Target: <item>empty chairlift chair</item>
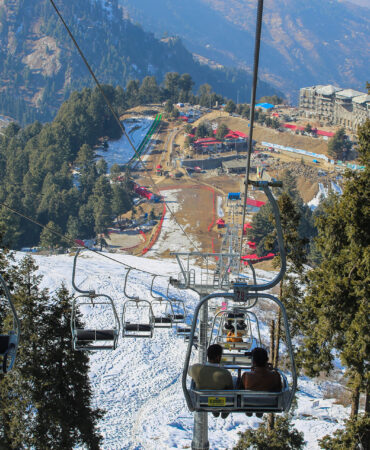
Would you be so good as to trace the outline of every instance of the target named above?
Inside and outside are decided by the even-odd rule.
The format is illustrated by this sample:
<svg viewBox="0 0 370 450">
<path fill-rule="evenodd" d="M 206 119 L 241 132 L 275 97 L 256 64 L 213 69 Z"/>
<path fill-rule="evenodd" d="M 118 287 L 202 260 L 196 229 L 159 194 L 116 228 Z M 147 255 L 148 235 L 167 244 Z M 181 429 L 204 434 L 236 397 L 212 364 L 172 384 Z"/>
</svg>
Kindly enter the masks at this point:
<svg viewBox="0 0 370 450">
<path fill-rule="evenodd" d="M 176 298 L 170 295 L 169 289 L 171 285 L 169 281 L 167 289 L 167 297 L 170 301 L 172 306 L 172 321 L 176 326 L 176 334 L 179 336 L 183 336 L 186 340 L 190 334 L 191 328 L 186 322 L 187 314 L 185 303 L 184 300 Z"/>
<path fill-rule="evenodd" d="M 1 318 L 1 327 L 2 331 L 0 335 L 0 373 L 4 374 L 10 371 L 13 367 L 15 363 L 17 350 L 20 336 L 20 323 L 7 286 L 2 276 L 0 274 L 0 301 L 2 317 Z M 9 325 L 7 333 L 5 331 L 7 327 L 4 324 L 9 307 L 12 318 L 11 325 Z"/>
<path fill-rule="evenodd" d="M 80 249 L 78 249 L 75 256 L 74 261 L 72 279 L 72 284 L 77 293 L 81 294 L 73 299 L 71 322 L 71 326 L 73 346 L 74 350 L 84 351 L 113 350 L 117 348 L 120 328 L 119 320 L 113 300 L 107 295 L 94 293 L 96 291 L 84 291 L 78 288 L 75 284 L 75 280 L 76 262 Z M 111 322 L 109 327 L 104 327 L 96 320 L 107 319 Z M 87 324 L 81 324 L 81 314 L 87 318 Z M 94 319 L 88 316 L 93 312 L 97 313 Z"/>
<path fill-rule="evenodd" d="M 172 322 L 172 318 L 174 315 L 172 304 L 170 300 L 154 294 L 153 289 L 154 281 L 157 276 L 155 275 L 152 279 L 150 293 L 153 299 L 151 302 L 152 309 L 154 317 L 154 328 L 172 328 L 173 323 Z"/>
<path fill-rule="evenodd" d="M 124 289 L 124 293 L 127 298 L 123 305 L 122 320 L 122 336 L 128 338 L 152 338 L 154 327 L 154 316 L 151 304 L 148 300 L 142 299 L 136 296 L 129 295 L 127 292 L 127 282 L 129 273 L 131 269 L 128 269 L 125 279 Z"/>
</svg>

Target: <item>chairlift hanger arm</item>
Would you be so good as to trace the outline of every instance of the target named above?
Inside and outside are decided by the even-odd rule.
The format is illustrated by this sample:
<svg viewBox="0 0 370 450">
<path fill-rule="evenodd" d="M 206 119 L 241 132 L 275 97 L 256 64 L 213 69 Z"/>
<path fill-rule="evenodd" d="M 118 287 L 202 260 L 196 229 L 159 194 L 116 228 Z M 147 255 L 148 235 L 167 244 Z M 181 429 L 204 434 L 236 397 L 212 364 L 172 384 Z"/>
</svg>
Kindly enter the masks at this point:
<svg viewBox="0 0 370 450">
<path fill-rule="evenodd" d="M 155 296 L 153 292 L 153 288 L 155 279 L 156 279 L 157 275 L 154 275 L 152 278 L 151 286 L 150 290 L 150 294 L 152 298 L 156 300 L 161 301 L 163 300 L 163 298 L 159 296 Z"/>
<path fill-rule="evenodd" d="M 124 288 L 124 293 L 127 298 L 135 301 L 139 299 L 137 296 L 133 296 L 128 294 L 126 289 L 127 285 L 128 276 L 131 270 L 131 268 L 129 268 L 126 273 L 125 277 Z"/>
<path fill-rule="evenodd" d="M 72 276 L 72 285 L 76 292 L 87 295 L 91 297 L 95 296 L 95 292 L 94 290 L 88 291 L 82 290 L 77 287 L 75 283 L 75 278 L 77 259 L 79 254 L 81 250 L 81 248 L 78 248 L 74 257 L 73 267 Z"/>
</svg>

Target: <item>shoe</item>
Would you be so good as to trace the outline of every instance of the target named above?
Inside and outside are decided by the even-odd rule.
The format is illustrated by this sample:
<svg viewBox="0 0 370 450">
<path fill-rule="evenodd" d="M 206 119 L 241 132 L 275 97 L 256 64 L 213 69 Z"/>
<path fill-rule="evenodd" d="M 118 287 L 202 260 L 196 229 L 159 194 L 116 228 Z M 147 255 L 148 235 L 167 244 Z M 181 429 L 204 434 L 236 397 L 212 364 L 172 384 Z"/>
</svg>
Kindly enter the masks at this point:
<svg viewBox="0 0 370 450">
<path fill-rule="evenodd" d="M 252 417 L 253 413 L 250 413 L 246 412 L 245 414 L 247 415 L 245 416 Z"/>
<path fill-rule="evenodd" d="M 220 412 L 212 412 L 213 416 L 215 417 L 219 417 L 220 416 Z"/>
<path fill-rule="evenodd" d="M 263 417 L 263 413 L 256 413 L 256 417 L 258 418 L 262 418 Z"/>
<path fill-rule="evenodd" d="M 229 415 L 231 413 L 227 412 L 222 412 L 221 414 L 221 418 L 224 419 L 226 419 Z"/>
</svg>

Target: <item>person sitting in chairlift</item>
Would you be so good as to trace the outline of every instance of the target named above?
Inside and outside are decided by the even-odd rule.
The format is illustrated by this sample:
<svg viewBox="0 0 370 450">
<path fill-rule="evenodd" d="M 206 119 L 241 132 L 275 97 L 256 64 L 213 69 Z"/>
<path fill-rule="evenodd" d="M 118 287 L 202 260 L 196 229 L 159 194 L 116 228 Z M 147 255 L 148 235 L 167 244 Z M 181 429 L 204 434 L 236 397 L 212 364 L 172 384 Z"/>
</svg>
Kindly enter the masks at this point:
<svg viewBox="0 0 370 450">
<path fill-rule="evenodd" d="M 268 363 L 268 355 L 266 350 L 260 347 L 256 347 L 251 351 L 252 363 L 252 368 L 250 372 L 245 372 L 242 377 L 241 382 L 243 388 L 248 390 L 278 392 L 282 391 L 282 384 L 280 375 L 277 370 L 273 369 L 272 365 Z M 256 413 L 257 418 L 263 417 L 263 413 Z M 252 416 L 252 413 L 246 413 L 247 416 Z"/>
<path fill-rule="evenodd" d="M 242 385 L 244 389 L 251 390 L 261 391 L 280 392 L 282 389 L 282 384 L 280 375 L 278 371 L 273 369 L 271 364 L 268 363 L 268 355 L 266 350 L 260 347 L 256 347 L 251 351 L 252 363 L 252 367 L 250 372 L 245 372 L 242 377 Z"/>
<path fill-rule="evenodd" d="M 244 321 L 245 320 L 239 319 L 237 322 L 236 326 L 236 330 L 235 332 L 235 327 L 233 323 L 229 319 L 227 324 L 225 324 L 225 329 L 229 330 L 227 334 L 226 342 L 243 342 L 242 336 L 245 335 L 245 331 L 246 325 Z"/>
<path fill-rule="evenodd" d="M 243 341 L 242 337 L 244 333 L 238 330 L 239 331 L 235 331 L 235 329 L 233 326 L 227 334 L 226 341 L 226 342 L 230 342 L 234 343 L 237 342 L 243 342 Z"/>
<path fill-rule="evenodd" d="M 219 344 L 214 344 L 208 347 L 207 353 L 208 363 L 204 364 L 195 364 L 190 367 L 188 372 L 195 383 L 196 389 L 205 390 L 228 390 L 234 388 L 231 373 L 226 369 L 219 366 L 222 356 L 223 349 Z M 223 412 L 221 415 L 222 418 L 225 418 L 230 414 Z M 218 412 L 214 412 L 213 414 L 216 418 L 221 414 Z"/>
</svg>

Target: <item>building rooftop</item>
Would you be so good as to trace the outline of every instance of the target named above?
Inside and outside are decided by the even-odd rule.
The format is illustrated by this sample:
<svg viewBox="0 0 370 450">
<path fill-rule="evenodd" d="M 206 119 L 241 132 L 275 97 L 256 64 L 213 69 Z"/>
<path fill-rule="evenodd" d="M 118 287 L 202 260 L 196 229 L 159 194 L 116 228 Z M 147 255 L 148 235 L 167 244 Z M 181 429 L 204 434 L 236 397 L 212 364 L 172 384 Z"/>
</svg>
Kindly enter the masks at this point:
<svg viewBox="0 0 370 450">
<path fill-rule="evenodd" d="M 362 92 L 351 89 L 347 89 L 343 90 L 336 92 L 336 96 L 342 98 L 351 98 L 364 95 L 364 93 Z"/>
<path fill-rule="evenodd" d="M 236 159 L 228 161 L 223 161 L 222 163 L 222 167 L 225 169 L 236 169 L 245 168 L 247 160 L 245 159 Z M 251 165 L 252 166 L 253 166 L 252 162 Z"/>
<path fill-rule="evenodd" d="M 357 96 L 352 99 L 353 102 L 361 104 L 364 103 L 370 102 L 370 95 L 368 94 L 365 94 Z"/>
<path fill-rule="evenodd" d="M 328 96 L 333 94 L 338 91 L 341 91 L 342 89 L 329 84 L 330 85 L 322 86 L 318 86 L 316 90 L 317 93 L 322 95 L 326 95 Z"/>
</svg>

